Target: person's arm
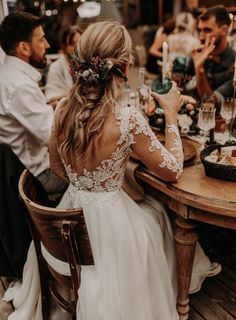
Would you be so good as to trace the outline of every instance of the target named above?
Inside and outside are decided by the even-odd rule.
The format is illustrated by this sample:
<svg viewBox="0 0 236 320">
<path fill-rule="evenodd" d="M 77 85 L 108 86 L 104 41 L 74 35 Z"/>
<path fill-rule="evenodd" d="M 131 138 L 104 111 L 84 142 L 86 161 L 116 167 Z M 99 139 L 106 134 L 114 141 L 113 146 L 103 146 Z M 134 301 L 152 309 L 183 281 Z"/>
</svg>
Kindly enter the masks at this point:
<svg viewBox="0 0 236 320">
<path fill-rule="evenodd" d="M 57 106 L 61 99 L 65 98 L 67 96 L 65 95 L 60 95 L 62 96 L 57 96 L 50 98 L 47 102 L 47 104 L 51 105 L 54 110 L 55 110 Z"/>
<path fill-rule="evenodd" d="M 45 97 L 37 85 L 33 83 L 31 84 L 24 84 L 16 88 L 12 97 L 11 105 L 8 111 L 10 115 L 16 119 L 23 127 L 43 145 L 48 145 L 53 121 L 53 110 L 51 106 L 47 104 Z"/>
<path fill-rule="evenodd" d="M 49 148 L 50 164 L 50 168 L 53 173 L 58 176 L 62 179 L 68 183 L 69 181 L 64 165 L 58 152 L 57 146 L 57 142 L 54 130 L 52 130 L 50 138 Z"/>
<path fill-rule="evenodd" d="M 213 93 L 213 91 L 209 83 L 205 73 L 204 69 L 200 69 L 202 70 L 196 70 L 196 77 L 197 89 L 199 97 L 201 97 L 205 95 L 207 96 L 211 96 Z"/>
<path fill-rule="evenodd" d="M 215 38 L 214 37 L 210 40 L 209 34 L 207 37 L 204 45 L 194 50 L 193 49 L 192 56 L 195 70 L 197 85 L 197 90 L 200 97 L 204 95 L 209 96 L 213 95 L 213 91 L 208 81 L 204 68 L 204 64 L 207 59 L 215 47 L 214 42 L 215 42 Z"/>
<path fill-rule="evenodd" d="M 153 55 L 154 56 L 158 57 L 162 57 L 162 53 L 161 49 L 164 41 L 166 41 L 167 37 L 168 36 L 164 33 L 162 33 L 159 37 L 155 38 L 154 41 L 149 50 L 149 53 Z"/>
<path fill-rule="evenodd" d="M 165 146 L 162 145 L 155 135 L 146 121 L 141 114 L 136 111 L 133 116 L 133 127 L 131 131 L 134 141 L 132 148 L 134 152 L 147 167 L 163 180 L 175 182 L 179 179 L 183 169 L 183 154 L 182 143 L 179 134 L 177 123 L 177 112 L 182 102 L 180 95 L 175 86 L 167 95 L 161 95 L 153 94 L 154 98 L 157 99 L 165 110 L 166 125 L 165 136 Z"/>
<path fill-rule="evenodd" d="M 55 130 L 55 123 L 57 120 L 58 115 L 60 111 L 60 107 L 65 103 L 66 99 L 62 99 L 58 105 L 55 111 L 54 116 L 54 123 L 52 127 L 50 138 L 49 148 L 49 152 L 50 168 L 53 173 L 68 183 L 69 183 L 69 179 L 66 172 L 62 159 L 58 151 L 58 147 L 57 138 Z"/>
</svg>

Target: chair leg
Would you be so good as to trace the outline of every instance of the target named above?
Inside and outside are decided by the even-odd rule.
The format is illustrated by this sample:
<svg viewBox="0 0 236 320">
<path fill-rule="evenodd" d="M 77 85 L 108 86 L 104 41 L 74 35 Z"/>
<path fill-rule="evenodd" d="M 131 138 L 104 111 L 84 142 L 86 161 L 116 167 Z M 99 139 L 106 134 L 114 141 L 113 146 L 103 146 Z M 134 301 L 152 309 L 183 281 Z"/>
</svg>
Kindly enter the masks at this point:
<svg viewBox="0 0 236 320">
<path fill-rule="evenodd" d="M 0 279 L 1 285 L 4 291 L 6 291 L 6 288 L 3 280 L 1 276 Z"/>
<path fill-rule="evenodd" d="M 40 262 L 42 263 L 37 267 L 39 267 L 40 275 L 41 296 L 42 306 L 42 314 L 43 320 L 47 320 L 50 318 L 51 302 L 51 295 L 49 287 L 49 276 L 47 268 L 45 264 L 45 263 Z"/>
<path fill-rule="evenodd" d="M 43 295 L 43 292 L 42 294 L 42 314 L 43 320 L 49 320 L 50 316 L 51 300 L 50 294 L 48 295 Z"/>
</svg>

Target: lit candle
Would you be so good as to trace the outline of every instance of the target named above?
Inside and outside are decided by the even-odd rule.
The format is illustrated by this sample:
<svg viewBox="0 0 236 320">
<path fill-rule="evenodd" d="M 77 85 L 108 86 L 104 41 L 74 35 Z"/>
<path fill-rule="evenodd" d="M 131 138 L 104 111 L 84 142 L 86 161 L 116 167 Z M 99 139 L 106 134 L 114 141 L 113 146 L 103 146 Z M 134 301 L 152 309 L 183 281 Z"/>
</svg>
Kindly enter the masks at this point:
<svg viewBox="0 0 236 320">
<path fill-rule="evenodd" d="M 236 81 L 236 59 L 235 57 L 234 70 L 234 74 L 233 81 Z"/>
<path fill-rule="evenodd" d="M 233 85 L 236 91 L 236 59 L 235 57 L 234 71 L 233 84 Z"/>
<path fill-rule="evenodd" d="M 164 80 L 167 76 L 167 72 L 168 56 L 168 44 L 165 42 L 164 41 L 162 48 L 163 59 L 162 60 L 163 65 L 162 66 L 162 79 Z"/>
</svg>

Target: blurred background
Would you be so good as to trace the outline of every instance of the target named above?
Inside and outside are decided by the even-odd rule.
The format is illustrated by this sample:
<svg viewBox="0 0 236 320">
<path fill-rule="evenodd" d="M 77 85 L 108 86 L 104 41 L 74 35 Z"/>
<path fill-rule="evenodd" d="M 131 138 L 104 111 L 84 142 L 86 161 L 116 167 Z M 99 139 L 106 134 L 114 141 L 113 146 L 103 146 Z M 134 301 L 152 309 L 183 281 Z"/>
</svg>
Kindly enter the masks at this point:
<svg viewBox="0 0 236 320">
<path fill-rule="evenodd" d="M 236 15 L 236 0 L 157 0 L 99 0 L 95 1 L 85 0 L 0 0 L 0 22 L 10 11 L 25 11 L 30 12 L 38 16 L 44 16 L 45 20 L 45 29 L 48 40 L 51 46 L 49 53 L 57 53 L 60 47 L 60 41 L 62 33 L 69 25 L 78 24 L 83 30 L 90 22 L 107 19 L 117 20 L 125 25 L 130 30 L 135 45 L 149 45 L 148 41 L 151 41 L 151 34 L 152 30 L 156 30 L 158 25 L 161 25 L 166 18 L 170 16 L 176 16 L 179 12 L 187 10 L 193 12 L 217 4 L 223 4 L 234 15 Z"/>
</svg>

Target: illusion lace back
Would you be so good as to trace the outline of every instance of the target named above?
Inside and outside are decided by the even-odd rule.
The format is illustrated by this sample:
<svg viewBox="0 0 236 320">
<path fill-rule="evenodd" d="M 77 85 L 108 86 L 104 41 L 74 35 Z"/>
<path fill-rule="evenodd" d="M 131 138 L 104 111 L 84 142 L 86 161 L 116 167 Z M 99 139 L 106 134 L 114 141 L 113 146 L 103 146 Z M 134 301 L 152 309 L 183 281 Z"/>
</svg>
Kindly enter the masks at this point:
<svg viewBox="0 0 236 320">
<path fill-rule="evenodd" d="M 132 144 L 135 144 L 135 135 L 143 134 L 150 138 L 150 145 L 148 149 L 151 154 L 155 150 L 160 150 L 163 161 L 159 164 L 160 168 L 166 167 L 170 170 L 176 173 L 177 178 L 181 174 L 182 170 L 183 161 L 182 146 L 178 131 L 174 126 L 169 127 L 168 131 L 176 133 L 175 145 L 174 149 L 177 150 L 176 158 L 164 148 L 150 128 L 143 116 L 134 108 L 128 107 L 122 107 L 117 106 L 114 111 L 121 134 L 117 144 L 117 150 L 111 154 L 110 159 L 103 160 L 99 166 L 93 171 L 84 170 L 83 175 L 79 175 L 71 169 L 71 165 L 66 163 L 66 161 L 62 159 L 67 174 L 72 185 L 78 190 L 85 190 L 95 192 L 114 191 L 120 189 L 122 185 L 125 168 L 131 152 L 131 148 Z"/>
</svg>

